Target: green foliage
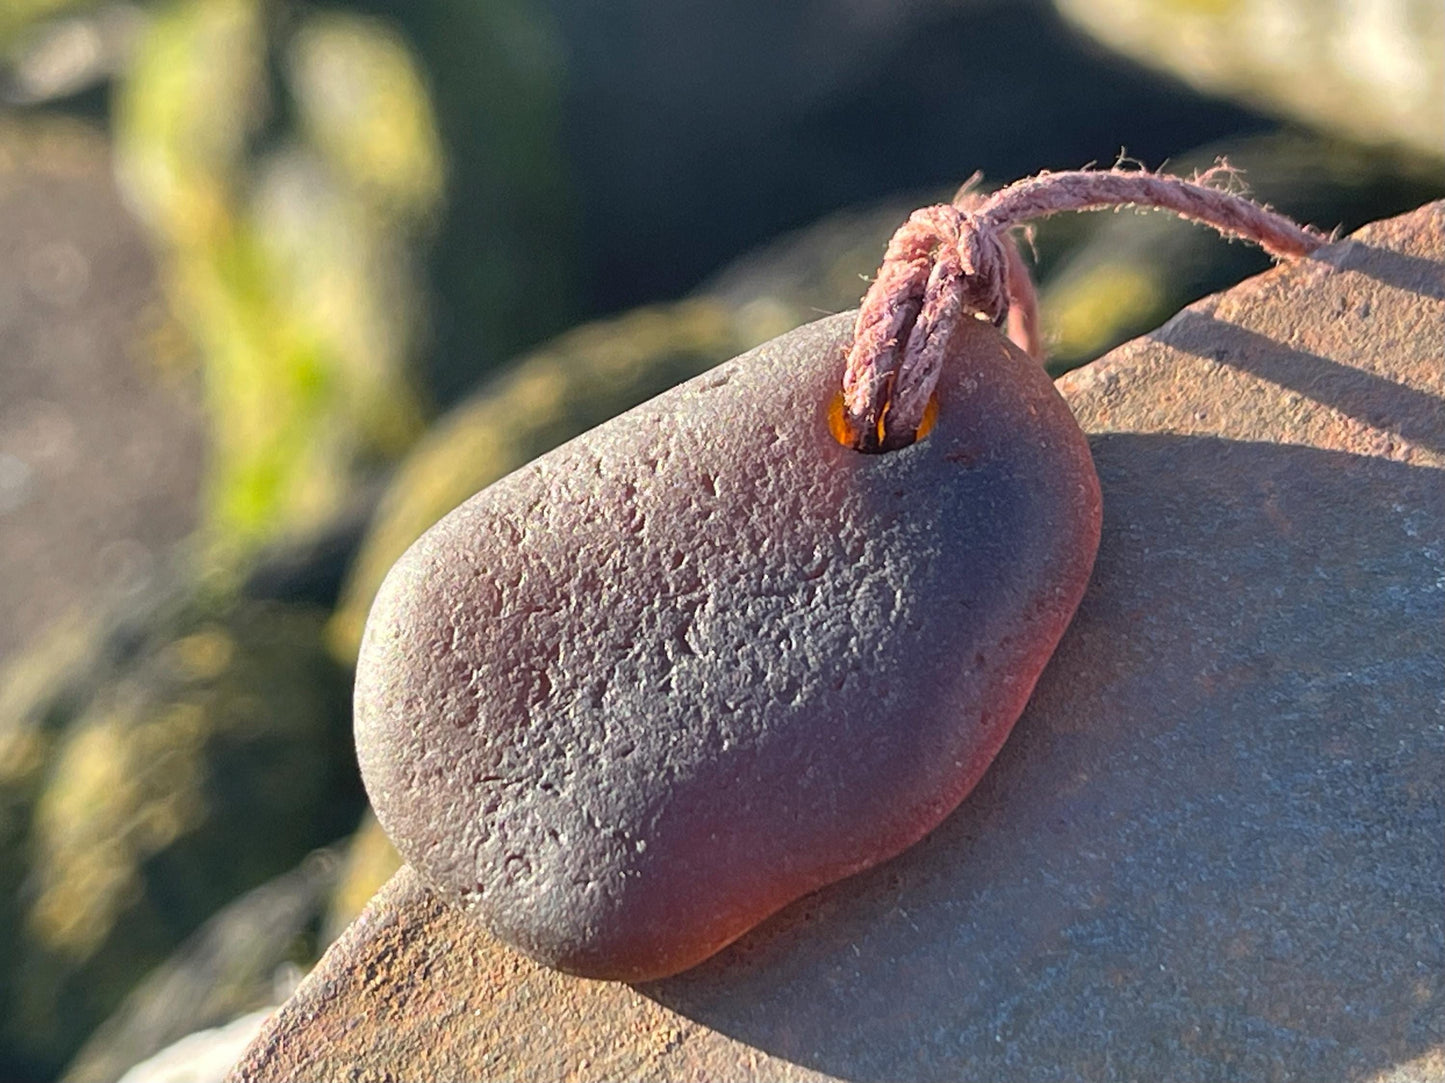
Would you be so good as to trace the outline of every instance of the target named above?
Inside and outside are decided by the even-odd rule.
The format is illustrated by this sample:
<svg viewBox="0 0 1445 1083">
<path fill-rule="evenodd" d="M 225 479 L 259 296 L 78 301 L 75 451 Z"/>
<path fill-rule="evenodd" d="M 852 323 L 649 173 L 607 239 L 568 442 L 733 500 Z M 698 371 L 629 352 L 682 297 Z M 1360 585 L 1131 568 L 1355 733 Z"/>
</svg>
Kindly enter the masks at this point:
<svg viewBox="0 0 1445 1083">
<path fill-rule="evenodd" d="M 420 429 L 421 410 L 407 373 L 421 327 L 422 294 L 413 269 L 418 242 L 428 233 L 441 200 L 443 160 L 428 95 L 414 58 L 396 33 L 378 21 L 335 12 L 308 13 L 254 0 L 175 0 L 154 14 L 117 91 L 115 125 L 121 177 L 159 244 L 167 296 L 201 353 L 213 438 L 204 543 L 207 556 L 224 571 L 276 535 L 313 529 L 341 506 L 358 472 L 403 450 Z"/>
</svg>

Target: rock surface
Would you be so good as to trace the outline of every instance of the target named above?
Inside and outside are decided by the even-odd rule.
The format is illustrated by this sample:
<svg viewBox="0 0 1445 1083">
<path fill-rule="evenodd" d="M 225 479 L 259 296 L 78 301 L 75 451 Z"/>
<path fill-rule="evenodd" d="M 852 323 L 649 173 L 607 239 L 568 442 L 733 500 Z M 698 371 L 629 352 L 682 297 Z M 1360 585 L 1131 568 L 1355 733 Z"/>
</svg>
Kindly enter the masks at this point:
<svg viewBox="0 0 1445 1083">
<path fill-rule="evenodd" d="M 1438 159 L 1442 152 L 1440 133 L 1445 120 L 1445 101 L 1439 90 L 1445 71 L 1445 10 L 1433 0 L 1374 0 L 1370 4 L 1320 3 L 1315 0 L 1224 0 L 1208 3 L 1181 3 L 1168 0 L 1054 0 L 1063 13 L 1095 37 L 1140 62 L 1178 77 L 1205 92 L 1218 94 L 1374 145 L 1399 144 Z"/>
<path fill-rule="evenodd" d="M 267 1011 L 286 998 L 303 975 L 302 965 L 315 958 L 316 933 L 341 866 L 337 853 L 323 849 L 308 856 L 299 866 L 238 897 L 209 919 L 164 962 L 145 975 L 114 1014 L 96 1028 L 61 1076 L 61 1083 L 106 1083 L 128 1075 L 137 1080 L 158 1080 L 162 1074 L 153 1059 L 199 1032 L 213 1032 L 241 1016 L 266 1009 L 253 1018 L 253 1035 Z M 232 1043 L 232 1056 L 218 1065 L 210 1058 L 210 1070 L 195 1078 L 213 1081 L 221 1077 L 250 1039 Z M 178 1050 L 170 1060 L 183 1060 Z"/>
<path fill-rule="evenodd" d="M 21 120 L 0 110 L 0 614 L 0 659 L 8 659 L 73 610 L 83 613 L 151 582 L 194 525 L 204 445 L 198 389 L 183 368 L 175 328 L 166 321 L 146 237 L 123 206 L 112 179 L 110 147 L 102 135 L 87 125 L 54 118 Z"/>
<path fill-rule="evenodd" d="M 970 320 L 951 340 L 934 431 L 903 451 L 866 456 L 839 445 L 827 424 L 853 319 L 843 314 L 784 335 L 583 435 L 489 487 L 434 526 L 397 562 L 380 590 L 363 639 L 355 692 L 358 758 L 376 814 L 405 857 L 508 942 L 549 963 L 586 976 L 631 980 L 659 978 L 696 964 L 796 897 L 892 856 L 933 828 L 970 790 L 1004 741 L 1081 597 L 1098 543 L 1099 492 L 1083 435 L 1042 369 L 989 325 Z"/>
<path fill-rule="evenodd" d="M 401 871 L 264 1030 L 231 1078 L 1018 1079 L 1445 1080 L 1445 817 L 1441 794 L 1442 730 L 1445 390 L 1439 331 L 1445 316 L 1445 204 L 1430 205 L 1211 299 L 1060 383 L 1091 439 L 1106 502 L 1103 537 L 1092 586 L 1008 745 L 972 796 L 924 842 L 890 863 L 801 900 L 699 969 L 643 987 L 587 982 L 540 967 L 503 948 Z"/>
<path fill-rule="evenodd" d="M 284 871 L 353 826 L 362 806 L 359 780 L 351 763 L 347 674 L 331 661 L 321 642 L 324 612 L 246 600 L 222 601 L 198 589 L 188 594 L 158 592 L 120 614 L 97 614 L 92 629 L 37 644 L 0 673 L 0 1031 L 0 1077 L 51 1079 L 145 976 L 223 905 Z"/>
<path fill-rule="evenodd" d="M 1042 222 L 1037 241 L 1040 256 L 1039 295 L 1051 371 L 1061 373 L 1098 356 L 1164 321 L 1190 303 L 1227 288 L 1270 267 L 1269 257 L 1253 246 L 1223 243 L 1214 232 L 1166 213 L 1123 213 L 1062 216 Z M 1169 170 L 1181 176 L 1208 169 L 1223 157 L 1237 171 L 1252 198 L 1324 231 L 1351 230 L 1369 221 L 1398 214 L 1445 194 L 1445 177 L 1435 162 L 1394 155 L 1296 129 L 1222 141 L 1170 158 Z"/>
<path fill-rule="evenodd" d="M 855 307 L 891 235 L 915 207 L 952 198 L 955 185 L 835 213 L 738 258 L 686 299 L 584 324 L 523 355 L 448 412 L 418 443 L 391 478 L 346 583 L 329 635 L 340 659 L 353 663 L 367 613 L 385 573 L 419 535 L 471 495 L 562 442 L 754 346 L 813 319 Z M 1225 244 L 1211 231 L 1165 214 L 1062 215 L 1037 224 L 1037 270 L 1052 372 L 1057 374 L 1153 326 L 1192 301 L 1267 267 L 1267 257 L 1250 246 Z M 1436 169 L 1405 170 L 1400 161 L 1307 134 L 1292 132 L 1213 144 L 1176 161 L 1180 173 L 1209 167 L 1222 153 L 1246 172 L 1251 192 L 1288 214 L 1327 230 L 1394 214 L 1445 193 Z"/>
</svg>

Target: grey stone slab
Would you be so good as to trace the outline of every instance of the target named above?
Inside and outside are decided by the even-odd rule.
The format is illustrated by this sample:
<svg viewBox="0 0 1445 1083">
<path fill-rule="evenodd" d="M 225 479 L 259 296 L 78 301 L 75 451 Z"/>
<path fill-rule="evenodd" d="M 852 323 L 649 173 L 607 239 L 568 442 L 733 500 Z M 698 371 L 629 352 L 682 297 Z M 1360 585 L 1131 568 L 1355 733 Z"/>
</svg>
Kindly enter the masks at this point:
<svg viewBox="0 0 1445 1083">
<path fill-rule="evenodd" d="M 232 1078 L 412 1078 L 992 1080 L 1445 1080 L 1445 716 L 1445 360 L 1445 205 L 1433 204 L 1236 287 L 1059 383 L 1090 437 L 1106 507 L 1096 572 L 1077 615 L 998 760 L 958 811 L 902 857 L 801 900 L 702 966 L 666 981 L 635 987 L 566 977 L 508 952 L 402 870 L 272 1021 Z"/>
</svg>

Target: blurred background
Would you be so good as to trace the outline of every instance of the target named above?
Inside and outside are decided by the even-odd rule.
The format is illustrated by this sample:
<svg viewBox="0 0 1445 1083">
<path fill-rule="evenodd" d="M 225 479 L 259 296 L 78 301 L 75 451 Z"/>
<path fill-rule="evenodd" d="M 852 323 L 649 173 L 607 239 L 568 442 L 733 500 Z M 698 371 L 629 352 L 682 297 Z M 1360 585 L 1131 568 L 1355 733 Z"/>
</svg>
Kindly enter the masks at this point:
<svg viewBox="0 0 1445 1083">
<path fill-rule="evenodd" d="M 914 206 L 945 199 L 975 169 L 994 185 L 1034 172 L 1130 158 L 1187 173 L 1227 154 L 1259 198 L 1330 231 L 1399 212 L 1445 193 L 1445 7 L 1433 0 L 726 0 L 704 5 L 568 0 L 160 0 L 6 0 L 0 11 L 0 873 L 0 1079 L 111 1080 L 180 1039 L 275 1005 L 396 865 L 365 807 L 350 742 L 350 671 L 371 594 L 393 559 L 434 520 L 488 482 L 607 417 L 791 327 L 856 304 L 891 232 Z M 1160 216 L 1121 214 L 1056 219 L 1039 226 L 1032 253 L 1055 372 L 1158 325 L 1183 304 L 1267 267 L 1258 254 Z"/>
</svg>

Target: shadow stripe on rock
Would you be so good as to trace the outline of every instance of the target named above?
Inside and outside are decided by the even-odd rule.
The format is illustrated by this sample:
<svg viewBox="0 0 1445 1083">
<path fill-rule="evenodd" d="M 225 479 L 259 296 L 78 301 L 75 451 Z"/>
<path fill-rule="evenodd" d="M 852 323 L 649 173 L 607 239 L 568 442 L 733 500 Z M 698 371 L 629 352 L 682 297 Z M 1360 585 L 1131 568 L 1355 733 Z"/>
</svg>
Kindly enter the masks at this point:
<svg viewBox="0 0 1445 1083">
<path fill-rule="evenodd" d="M 1354 271 L 1367 276 L 1384 285 L 1391 286 L 1432 301 L 1445 301 L 1445 269 L 1439 261 L 1354 240 L 1346 240 L 1313 257 L 1341 271 Z M 1445 217 L 1445 207 L 1435 204 L 1437 216 Z"/>
<path fill-rule="evenodd" d="M 1262 334 L 1192 309 L 1175 318 L 1158 337 L 1174 348 L 1229 365 L 1306 396 L 1320 404 L 1339 411 L 1367 425 L 1445 455 L 1445 436 L 1438 421 L 1442 405 L 1440 398 L 1315 353 L 1286 347 Z"/>
</svg>

